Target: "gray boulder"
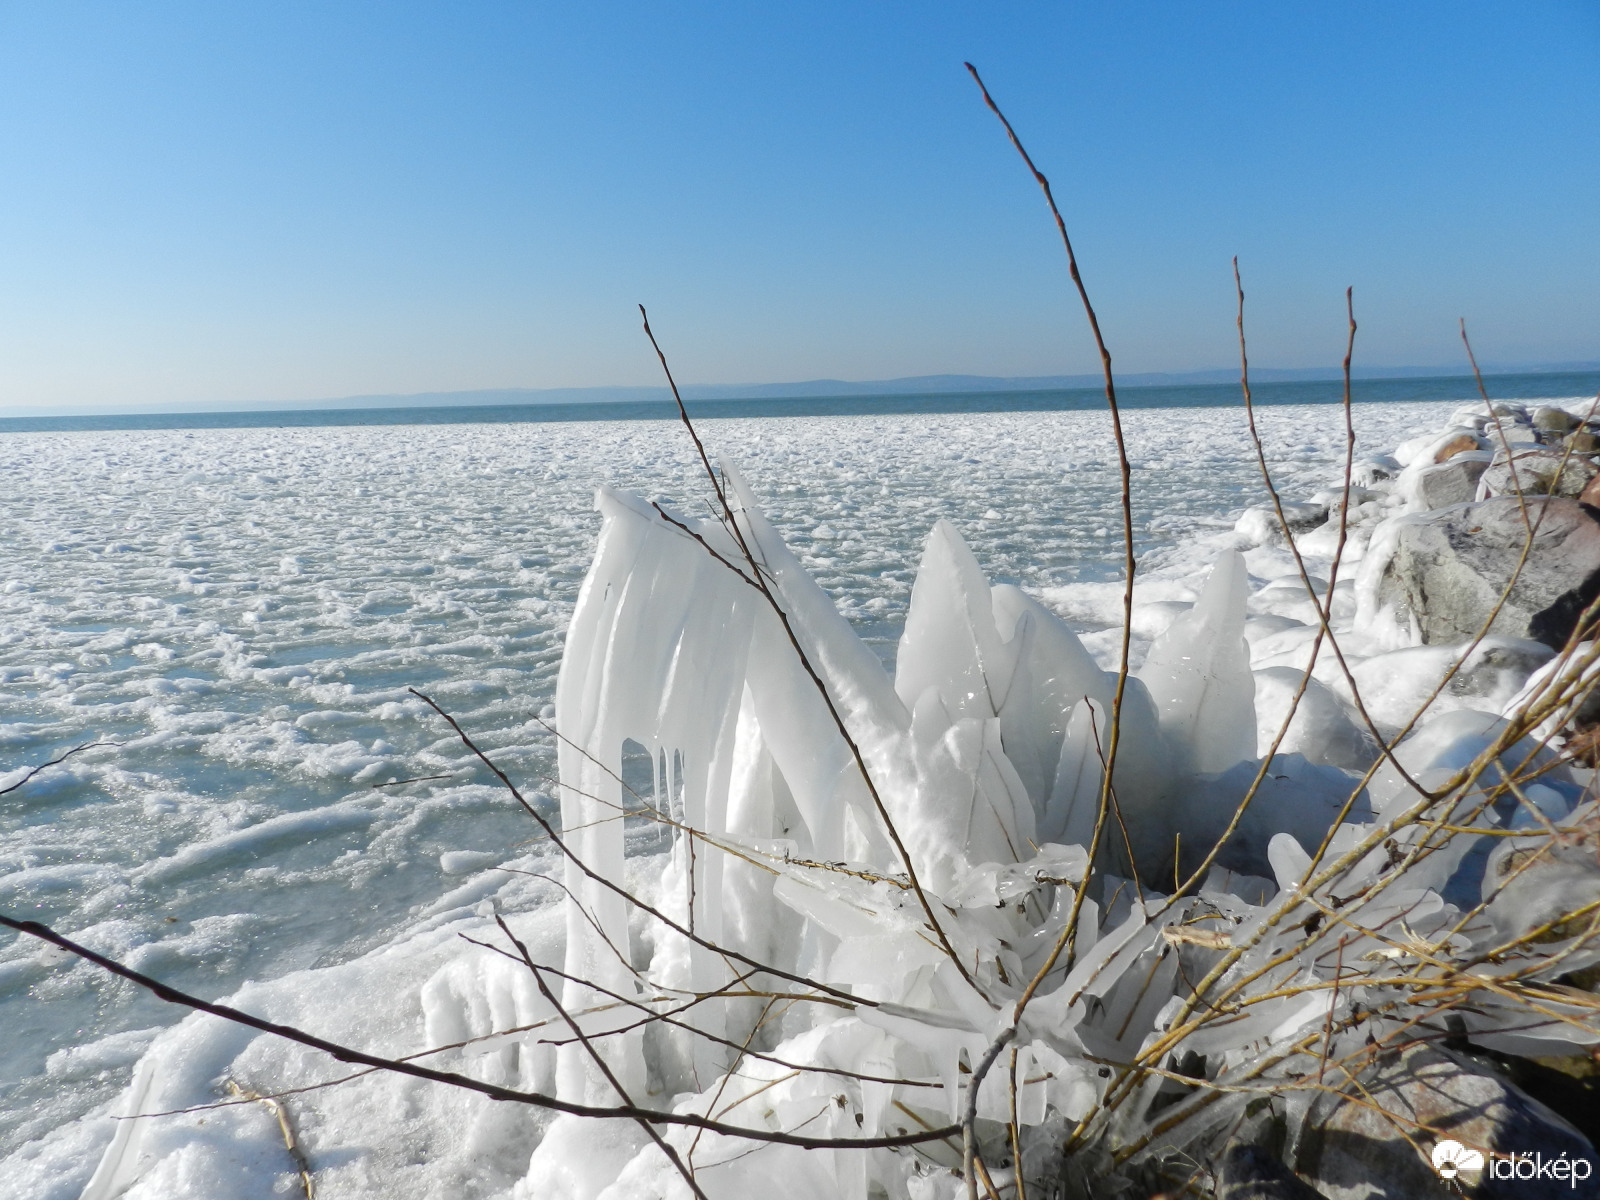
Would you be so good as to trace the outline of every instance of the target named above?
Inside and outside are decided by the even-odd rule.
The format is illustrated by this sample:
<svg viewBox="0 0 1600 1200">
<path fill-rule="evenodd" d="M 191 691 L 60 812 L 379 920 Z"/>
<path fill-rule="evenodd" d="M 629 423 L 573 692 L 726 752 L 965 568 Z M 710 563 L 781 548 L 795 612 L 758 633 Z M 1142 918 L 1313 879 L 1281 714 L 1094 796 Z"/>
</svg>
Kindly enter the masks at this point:
<svg viewBox="0 0 1600 1200">
<path fill-rule="evenodd" d="M 1532 550 L 1490 631 L 1506 637 L 1531 639 L 1556 648 L 1563 644 L 1586 605 L 1600 593 L 1600 525 L 1571 498 L 1537 497 L 1503 497 L 1389 519 L 1375 534 L 1358 576 L 1358 623 L 1371 627 L 1384 613 L 1423 644 L 1449 644 L 1471 639 L 1482 628 L 1516 569 L 1527 535 L 1521 504 L 1536 527 Z"/>
<path fill-rule="evenodd" d="M 1542 431 L 1563 435 L 1577 428 L 1581 423 L 1580 419 L 1563 409 L 1550 406 L 1541 406 L 1532 413 L 1532 425 Z"/>
<path fill-rule="evenodd" d="M 1492 463 L 1494 456 L 1490 451 L 1464 450 L 1441 462 L 1422 467 L 1404 478 L 1407 504 L 1410 511 L 1425 511 L 1473 501 L 1477 495 L 1480 480 Z"/>
<path fill-rule="evenodd" d="M 1555 495 L 1569 497 L 1578 497 L 1597 474 L 1595 464 L 1586 457 L 1556 449 L 1514 447 L 1510 457 L 1503 450 L 1496 453 L 1493 461 L 1480 477 L 1479 497 L 1514 495 L 1519 489 L 1525 495 Z"/>
<path fill-rule="evenodd" d="M 1466 1172 L 1453 1181 L 1463 1194 L 1485 1200 L 1568 1197 L 1588 1194 L 1600 1172 L 1600 1160 L 1589 1141 L 1557 1114 L 1479 1064 L 1421 1042 L 1399 1052 L 1388 1052 L 1359 1074 L 1360 1087 L 1346 1086 L 1346 1095 L 1320 1094 L 1298 1125 L 1298 1136 L 1286 1159 L 1298 1175 L 1328 1200 L 1399 1200 L 1452 1194 L 1426 1156 L 1439 1141 L 1449 1139 L 1485 1154 L 1541 1155 L 1546 1161 L 1584 1159 L 1596 1170 L 1585 1184 L 1574 1185 L 1570 1179 L 1498 1179 L 1486 1171 Z"/>
<path fill-rule="evenodd" d="M 1563 444 L 1571 448 L 1573 453 L 1589 455 L 1600 452 L 1600 437 L 1588 429 L 1581 429 L 1572 433 L 1565 439 Z"/>
</svg>

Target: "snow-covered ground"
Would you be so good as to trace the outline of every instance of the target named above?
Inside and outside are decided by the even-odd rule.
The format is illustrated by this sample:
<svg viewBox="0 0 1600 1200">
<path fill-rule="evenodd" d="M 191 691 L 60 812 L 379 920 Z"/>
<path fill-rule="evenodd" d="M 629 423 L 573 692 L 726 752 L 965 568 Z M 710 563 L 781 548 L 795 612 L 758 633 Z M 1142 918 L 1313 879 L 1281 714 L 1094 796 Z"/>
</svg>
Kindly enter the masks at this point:
<svg viewBox="0 0 1600 1200">
<path fill-rule="evenodd" d="M 559 960 L 558 890 L 524 873 L 550 865 L 534 828 L 407 687 L 423 689 L 450 710 L 545 809 L 556 756 L 536 718 L 552 700 L 564 629 L 598 532 L 592 493 L 602 480 L 702 511 L 707 492 L 682 429 L 660 421 L 622 423 L 6 435 L 0 565 L 0 788 L 75 745 L 102 741 L 0 798 L 0 912 L 36 919 L 175 985 L 381 1052 L 403 1053 L 450 1036 L 456 997 L 484 995 L 485 956 L 459 940 L 497 906 L 536 950 Z M 926 532 L 940 516 L 954 522 L 992 582 L 1016 582 L 1073 621 L 1107 666 L 1114 652 L 1121 551 L 1114 450 L 1103 413 L 717 420 L 701 430 L 712 449 L 740 465 L 778 528 L 869 645 L 891 660 Z M 299 1186 L 271 1115 L 259 1104 L 127 1124 L 112 1117 L 145 1049 L 184 1013 L 31 942 L 6 938 L 0 959 L 0 1176 L 17 1197 L 78 1197 L 114 1135 L 160 1141 L 162 1123 L 184 1123 L 190 1149 L 169 1156 L 128 1195 L 169 1198 L 295 1195 Z M 368 1077 L 288 1101 L 325 1196 L 496 1196 L 525 1175 L 542 1123 L 527 1113 L 412 1081 Z M 1257 470 L 1238 410 L 1189 409 L 1128 414 L 1141 587 L 1136 653 L 1189 602 L 1243 507 L 1262 499 Z M 220 1074 L 261 1092 L 349 1075 L 324 1057 L 244 1034 L 195 1036 L 191 1021 L 185 1070 L 196 1094 L 217 1095 Z M 1264 409 L 1259 418 L 1279 485 L 1291 499 L 1324 489 L 1339 476 L 1345 433 L 1336 407 Z M 1417 430 L 1443 426 L 1456 403 L 1357 406 L 1358 454 L 1383 453 Z M 1247 556 L 1260 613 L 1305 601 L 1260 599 L 1289 568 L 1270 546 Z"/>
</svg>

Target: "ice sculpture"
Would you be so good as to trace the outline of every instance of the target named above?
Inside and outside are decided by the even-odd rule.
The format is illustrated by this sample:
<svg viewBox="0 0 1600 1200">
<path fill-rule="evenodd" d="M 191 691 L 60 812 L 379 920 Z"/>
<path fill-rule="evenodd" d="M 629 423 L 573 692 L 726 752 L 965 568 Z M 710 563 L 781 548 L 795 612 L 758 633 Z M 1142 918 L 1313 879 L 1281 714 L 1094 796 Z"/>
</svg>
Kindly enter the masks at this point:
<svg viewBox="0 0 1600 1200">
<path fill-rule="evenodd" d="M 1378 772 L 1370 796 L 1347 766 L 1373 753 L 1317 684 L 1292 743 L 1317 752 L 1258 761 L 1254 682 L 1243 637 L 1248 578 L 1238 553 L 1222 554 L 1193 609 L 1174 620 L 1124 687 L 1113 786 L 1103 787 L 1116 685 L 1062 620 L 1013 585 L 991 586 L 955 527 L 940 520 L 926 539 L 892 679 L 766 522 L 738 473 L 724 467 L 728 507 L 723 520 L 683 518 L 616 491 L 601 490 L 602 535 L 569 632 L 558 695 L 563 817 L 572 851 L 564 1007 L 580 1015 L 594 1049 L 561 1047 L 559 1095 L 591 1104 L 617 1100 L 590 1054 L 602 1053 L 628 1094 L 677 1095 L 676 1108 L 846 1139 L 950 1122 L 964 1112 L 970 1071 L 1031 996 L 1015 1035 L 1018 1070 L 991 1073 L 975 1098 L 991 1162 L 1011 1161 L 996 1128 L 1015 1123 L 1024 1160 L 1009 1167 L 1071 1181 L 1057 1154 L 1062 1131 L 1081 1121 L 1105 1144 L 1135 1142 L 1166 1084 L 1157 1073 L 1116 1076 L 1103 1064 L 1201 1062 L 1205 1079 L 1227 1084 L 1294 1061 L 1306 1030 L 1326 1027 L 1329 1047 L 1357 1046 L 1365 1016 L 1322 986 L 1332 962 L 1308 933 L 1332 905 L 1353 905 L 1337 965 L 1393 961 L 1393 942 L 1465 951 L 1495 930 L 1460 887 L 1483 879 L 1485 850 L 1466 836 L 1441 849 L 1427 829 L 1389 830 L 1418 796 L 1396 766 Z M 813 1153 L 699 1132 L 680 1139 L 706 1195 L 945 1195 L 925 1172 L 953 1164 L 946 1149 Z M 687 934 L 655 926 L 633 942 L 625 899 L 589 874 L 625 886 L 624 813 L 658 817 L 679 830 L 658 903 Z M 1428 786 L 1453 786 L 1453 771 L 1493 741 L 1497 727 L 1456 717 L 1425 723 L 1395 757 Z M 752 978 L 724 950 L 855 999 L 789 1003 L 780 1017 L 734 986 Z M 676 1168 L 652 1145 L 625 1143 L 606 1197 L 676 1195 Z M 1490 830 L 1514 815 L 1489 778 L 1459 791 L 1452 818 Z M 1164 1126 L 1197 1134 L 1235 1110 L 1182 1087 Z M 618 769 L 624 739 L 643 744 L 659 765 L 654 795 L 625 796 Z M 1574 790 L 1557 766 L 1543 762 L 1544 818 L 1571 821 Z M 1190 990 L 1202 978 L 1214 997 L 1254 989 L 1237 1016 L 1215 1021 Z M 1210 864 L 1206 882 L 1170 900 L 1158 882 Z M 675 1005 L 685 1016 L 641 1035 L 637 1013 Z M 1576 1035 L 1523 1019 L 1518 1044 Z M 1321 731 L 1325 708 L 1345 724 Z"/>
</svg>

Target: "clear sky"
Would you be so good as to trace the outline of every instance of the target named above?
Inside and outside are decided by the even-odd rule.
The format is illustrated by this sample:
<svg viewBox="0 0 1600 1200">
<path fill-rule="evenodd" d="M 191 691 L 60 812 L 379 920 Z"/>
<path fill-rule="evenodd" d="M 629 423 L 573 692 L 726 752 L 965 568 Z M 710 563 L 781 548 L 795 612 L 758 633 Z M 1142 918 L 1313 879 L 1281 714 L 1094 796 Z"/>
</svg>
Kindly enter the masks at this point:
<svg viewBox="0 0 1600 1200">
<path fill-rule="evenodd" d="M 0 405 L 281 400 L 375 393 L 659 382 L 633 306 L 645 302 L 683 380 L 713 383 L 965 373 L 1027 375 L 1091 371 L 1096 362 L 1041 200 L 960 65 L 972 58 L 1055 185 L 1119 367 L 1131 371 L 1211 368 L 1233 360 L 1230 255 L 1240 255 L 1253 308 L 1253 359 L 1279 367 L 1334 364 L 1343 345 L 1342 289 L 1356 286 L 1360 360 L 1372 365 L 1459 363 L 1455 318 L 1467 317 L 1481 357 L 1506 363 L 1600 358 L 1600 11 L 1594 0 L 1320 2 L 777 3 L 284 0 L 114 3 L 0 0 Z"/>
</svg>

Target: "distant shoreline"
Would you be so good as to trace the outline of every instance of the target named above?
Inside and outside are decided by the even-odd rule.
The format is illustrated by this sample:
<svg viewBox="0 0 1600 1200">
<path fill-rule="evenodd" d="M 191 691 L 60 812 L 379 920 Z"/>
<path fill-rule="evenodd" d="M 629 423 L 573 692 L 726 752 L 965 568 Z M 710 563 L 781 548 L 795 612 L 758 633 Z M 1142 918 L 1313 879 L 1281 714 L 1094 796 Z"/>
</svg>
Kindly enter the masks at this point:
<svg viewBox="0 0 1600 1200">
<path fill-rule="evenodd" d="M 0 417 L 0 433 L 286 427 L 372 426 L 423 424 L 514 423 L 675 419 L 676 405 L 653 389 L 636 389 L 652 393 L 643 399 L 519 402 L 281 407 L 210 411 L 48 414 Z M 1103 388 L 1097 383 L 1065 387 L 1009 387 L 988 389 L 776 396 L 685 397 L 697 421 L 745 417 L 786 417 L 1049 411 L 1081 411 L 1105 405 Z M 1136 382 L 1149 376 L 1132 376 L 1119 382 L 1121 407 L 1130 409 L 1224 407 L 1241 403 L 1237 380 L 1193 382 Z M 1600 365 L 1572 371 L 1530 371 L 1485 375 L 1485 385 L 1492 398 L 1509 400 L 1572 399 L 1600 392 Z M 1477 400 L 1477 387 L 1470 375 L 1415 376 L 1356 377 L 1352 394 L 1357 402 Z M 1273 371 L 1251 376 L 1255 403 L 1265 405 L 1340 403 L 1343 393 L 1341 378 L 1272 379 Z"/>
</svg>

